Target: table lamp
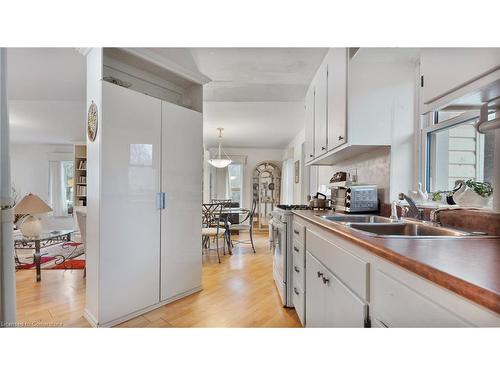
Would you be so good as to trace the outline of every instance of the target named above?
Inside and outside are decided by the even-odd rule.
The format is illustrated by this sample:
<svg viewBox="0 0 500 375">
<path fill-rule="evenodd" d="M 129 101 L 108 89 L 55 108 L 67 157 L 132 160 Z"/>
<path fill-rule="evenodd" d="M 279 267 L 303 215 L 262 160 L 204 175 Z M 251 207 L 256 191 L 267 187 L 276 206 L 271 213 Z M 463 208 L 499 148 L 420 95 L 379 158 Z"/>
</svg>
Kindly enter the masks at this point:
<svg viewBox="0 0 500 375">
<path fill-rule="evenodd" d="M 35 214 L 39 214 L 51 212 L 52 210 L 43 200 L 36 195 L 29 193 L 14 207 L 15 214 L 29 215 L 23 219 L 21 219 L 20 230 L 23 235 L 27 237 L 38 237 L 41 233 L 42 229 L 42 225 L 40 219 L 31 215 Z"/>
</svg>

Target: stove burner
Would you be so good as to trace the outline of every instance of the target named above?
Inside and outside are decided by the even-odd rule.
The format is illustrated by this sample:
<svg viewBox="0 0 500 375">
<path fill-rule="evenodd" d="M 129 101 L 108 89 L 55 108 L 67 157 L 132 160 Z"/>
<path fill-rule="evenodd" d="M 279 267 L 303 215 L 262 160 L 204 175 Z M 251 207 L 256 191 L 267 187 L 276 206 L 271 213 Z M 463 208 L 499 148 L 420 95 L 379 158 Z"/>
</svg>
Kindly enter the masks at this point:
<svg viewBox="0 0 500 375">
<path fill-rule="evenodd" d="M 307 210 L 312 209 L 307 205 L 277 205 L 277 208 L 285 210 Z"/>
</svg>

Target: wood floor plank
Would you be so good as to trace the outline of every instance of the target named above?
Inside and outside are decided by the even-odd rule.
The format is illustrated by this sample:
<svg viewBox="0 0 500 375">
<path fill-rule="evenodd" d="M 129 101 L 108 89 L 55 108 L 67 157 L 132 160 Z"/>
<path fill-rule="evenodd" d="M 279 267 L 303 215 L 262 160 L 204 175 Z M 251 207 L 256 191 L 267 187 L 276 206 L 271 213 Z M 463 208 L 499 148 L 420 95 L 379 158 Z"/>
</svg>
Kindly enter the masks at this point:
<svg viewBox="0 0 500 375">
<path fill-rule="evenodd" d="M 294 309 L 283 308 L 272 277 L 272 255 L 268 249 L 267 234 L 260 234 L 256 236 L 256 254 L 248 244 L 234 246 L 233 255 L 221 256 L 221 264 L 218 263 L 216 253 L 203 254 L 203 290 L 192 295 L 144 314 L 119 325 L 118 327 L 154 327 L 158 328 L 169 327 L 300 327 L 300 323 Z M 42 282 L 36 284 L 34 271 L 23 270 L 16 273 L 17 287 L 17 321 L 28 323 L 34 322 L 47 325 L 77 327 L 89 327 L 88 322 L 82 317 L 85 304 L 85 281 L 82 270 L 42 270 Z"/>
</svg>

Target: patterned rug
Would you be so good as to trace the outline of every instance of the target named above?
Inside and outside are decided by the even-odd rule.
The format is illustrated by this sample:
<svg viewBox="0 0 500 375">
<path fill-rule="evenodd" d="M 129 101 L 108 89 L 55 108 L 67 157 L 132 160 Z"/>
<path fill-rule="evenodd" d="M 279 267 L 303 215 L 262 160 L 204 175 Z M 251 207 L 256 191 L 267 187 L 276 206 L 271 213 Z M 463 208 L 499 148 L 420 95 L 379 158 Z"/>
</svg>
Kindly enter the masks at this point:
<svg viewBox="0 0 500 375">
<path fill-rule="evenodd" d="M 84 245 L 77 242 L 71 242 L 52 245 L 41 249 L 41 269 L 85 269 L 85 260 Z M 15 251 L 17 255 L 16 266 L 17 269 L 35 269 L 34 256 L 34 249 L 19 249 Z"/>
</svg>

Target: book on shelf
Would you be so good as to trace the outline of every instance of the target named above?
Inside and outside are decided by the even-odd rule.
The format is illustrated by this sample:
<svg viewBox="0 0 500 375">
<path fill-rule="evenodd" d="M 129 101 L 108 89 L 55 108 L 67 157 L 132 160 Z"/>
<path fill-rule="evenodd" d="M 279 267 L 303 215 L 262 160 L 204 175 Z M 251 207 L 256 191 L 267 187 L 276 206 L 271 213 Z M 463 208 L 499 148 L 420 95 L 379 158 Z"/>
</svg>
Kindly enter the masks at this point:
<svg viewBox="0 0 500 375">
<path fill-rule="evenodd" d="M 77 176 L 76 181 L 77 184 L 86 184 L 87 182 L 86 176 Z"/>
<path fill-rule="evenodd" d="M 78 164 L 78 170 L 86 170 L 87 166 L 87 161 L 85 160 L 80 160 L 80 162 Z"/>
<path fill-rule="evenodd" d="M 86 196 L 86 192 L 87 188 L 85 185 L 77 185 L 76 188 L 76 196 Z"/>
</svg>

